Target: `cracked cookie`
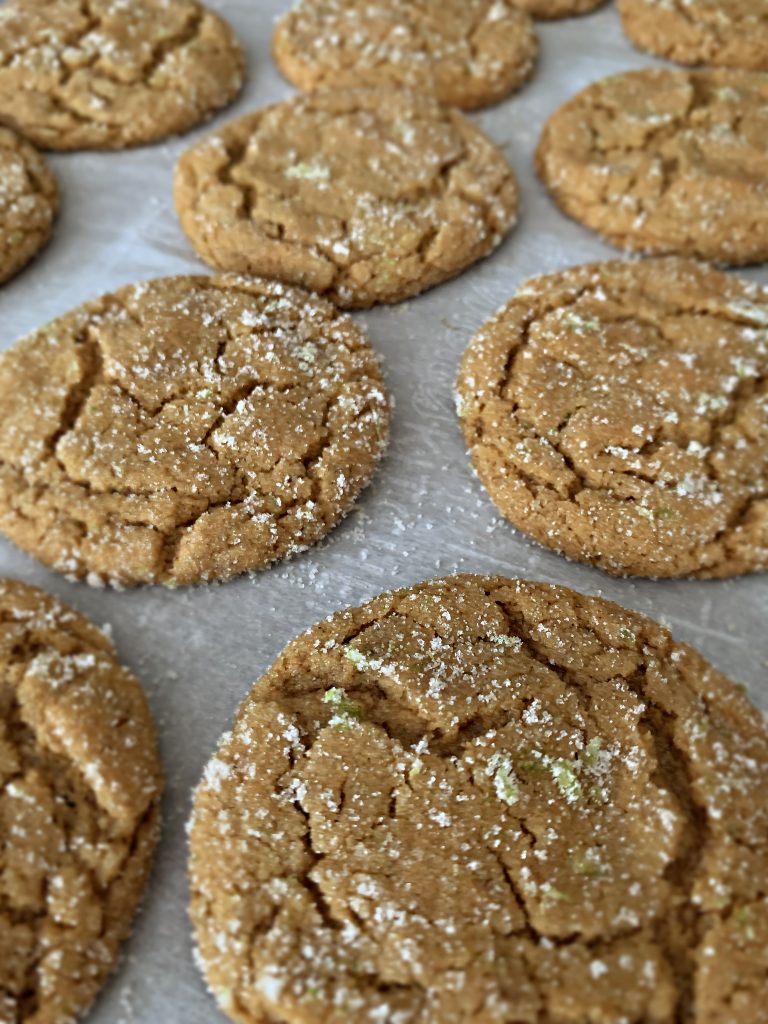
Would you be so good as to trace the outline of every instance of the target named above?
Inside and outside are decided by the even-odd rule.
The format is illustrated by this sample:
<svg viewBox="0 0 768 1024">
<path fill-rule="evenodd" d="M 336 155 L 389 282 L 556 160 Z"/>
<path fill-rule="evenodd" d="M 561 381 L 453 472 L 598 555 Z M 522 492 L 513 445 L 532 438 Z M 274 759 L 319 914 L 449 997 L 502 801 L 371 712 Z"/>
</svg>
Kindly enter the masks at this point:
<svg viewBox="0 0 768 1024">
<path fill-rule="evenodd" d="M 88 1007 L 113 969 L 145 887 L 157 838 L 161 782 L 153 721 L 143 692 L 136 679 L 117 662 L 110 640 L 84 617 L 35 588 L 14 580 L 0 580 L 0 1020 L 7 1024 L 67 1024 Z"/>
<path fill-rule="evenodd" d="M 53 224 L 58 208 L 58 187 L 54 175 L 41 156 L 32 146 L 11 129 L 0 126 L 0 283 L 9 279 L 25 266 L 49 240 Z"/>
<path fill-rule="evenodd" d="M 635 0 L 618 0 L 618 7 L 625 32 L 636 45 L 659 56 L 686 64 L 721 65 L 768 72 L 768 8 L 763 0 Z"/>
<path fill-rule="evenodd" d="M 666 258 L 637 262 L 617 261 L 583 266 L 531 280 L 479 331 L 464 355 L 457 386 L 458 412 L 473 465 L 497 507 L 515 526 L 546 546 L 612 573 L 659 577 L 723 577 L 768 568 L 768 291 L 691 261 Z"/>
<path fill-rule="evenodd" d="M 302 90 L 366 86 L 403 87 L 432 96 L 449 105 L 471 110 L 497 102 L 522 86 L 532 73 L 539 47 L 531 20 L 514 0 L 391 0 L 386 4 L 372 4 L 365 0 L 302 0 L 277 23 L 273 39 L 273 52 L 276 63 L 287 79 Z"/>
<path fill-rule="evenodd" d="M 360 328 L 325 301 L 274 282 L 233 277 L 175 277 L 129 286 L 77 308 L 0 354 L 0 530 L 24 550 L 60 572 L 92 582 L 128 586 L 142 583 L 187 584 L 220 579 L 262 567 L 315 543 L 340 521 L 371 477 L 388 437 L 389 407 L 378 359 Z"/>
<path fill-rule="evenodd" d="M 618 74 L 592 84 L 558 110 L 545 125 L 536 155 L 537 172 L 562 210 L 620 248 L 652 254 L 677 254 L 734 265 L 768 261 L 768 75 L 728 70 L 645 70 Z"/>
<path fill-rule="evenodd" d="M 335 614 L 290 644 L 255 686 L 209 764 L 195 796 L 190 836 L 191 911 L 206 977 L 221 1008 L 239 1023 L 354 1024 L 362 1020 L 416 1024 L 641 1024 L 765 1024 L 768 968 L 768 809 L 768 738 L 763 720 L 738 687 L 657 624 L 616 605 L 556 586 L 500 578 L 458 576 L 379 596 L 367 605 Z"/>
<path fill-rule="evenodd" d="M 244 59 L 237 40 L 226 22 L 194 0 L 27 0 L 11 0 L 0 7 L 0 116 L 44 149 L 114 149 L 144 144 L 189 130 L 236 97 L 244 81 Z"/>
<path fill-rule="evenodd" d="M 178 162 L 175 184 L 176 207 L 185 232 L 203 260 L 220 269 L 273 277 L 317 291 L 347 309 L 397 301 L 451 278 L 493 250 L 513 226 L 518 205 L 515 175 L 498 149 L 463 114 L 410 92 L 361 89 L 321 92 L 295 98 L 232 122 L 188 150 Z"/>
<path fill-rule="evenodd" d="M 606 0 L 513 0 L 516 7 L 527 12 L 536 19 L 547 20 L 565 18 L 587 13 L 602 5 Z"/>
</svg>

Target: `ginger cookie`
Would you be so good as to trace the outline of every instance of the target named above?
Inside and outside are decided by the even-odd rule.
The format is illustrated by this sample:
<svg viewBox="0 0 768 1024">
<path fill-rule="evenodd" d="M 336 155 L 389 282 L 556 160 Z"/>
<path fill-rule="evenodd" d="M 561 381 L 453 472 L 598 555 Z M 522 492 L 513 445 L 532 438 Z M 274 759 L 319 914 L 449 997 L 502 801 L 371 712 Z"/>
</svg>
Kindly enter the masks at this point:
<svg viewBox="0 0 768 1024">
<path fill-rule="evenodd" d="M 465 353 L 458 382 L 458 412 L 474 467 L 497 507 L 515 526 L 545 546 L 613 573 L 658 577 L 724 577 L 768 568 L 768 291 L 690 261 L 668 258 L 634 262 L 616 261 L 579 267 L 526 282 L 514 298 L 480 330 Z"/>
<path fill-rule="evenodd" d="M 268 565 L 319 540 L 343 517 L 370 478 L 388 438 L 389 407 L 379 362 L 360 327 L 326 302 L 275 282 L 229 277 L 175 277 L 130 286 L 89 303 L 47 325 L 0 356 L 0 530 L 24 550 L 60 572 L 92 582 L 128 586 L 143 583 L 188 584 L 224 578 Z"/>
<path fill-rule="evenodd" d="M 0 116 L 41 147 L 51 149 L 115 149 L 149 143 L 192 128 L 235 97 L 244 82 L 244 57 L 229 24 L 195 0 L 30 0 L 10 0 L 0 8 Z"/>
<path fill-rule="evenodd" d="M 290 644 L 255 686 L 207 767 L 196 794 L 191 825 L 191 908 L 203 970 L 220 1007 L 240 1024 L 398 1022 L 413 1024 L 617 1022 L 766 1024 L 765 981 L 768 970 L 768 809 L 768 737 L 762 717 L 735 685 L 656 623 L 610 603 L 542 583 L 459 575 L 381 596 L 363 607 L 335 614 Z"/>
<path fill-rule="evenodd" d="M 518 8 L 525 11 L 536 19 L 547 20 L 566 18 L 587 13 L 592 11 L 603 4 L 606 0 L 514 0 L 514 5 Z"/>
<path fill-rule="evenodd" d="M 218 269 L 271 276 L 322 293 L 346 309 L 400 300 L 449 279 L 489 253 L 513 226 L 517 205 L 516 177 L 499 150 L 462 114 L 411 92 L 360 89 L 322 92 L 298 97 L 236 120 L 189 149 L 178 163 L 175 185 L 176 207 L 185 232 L 202 258 Z"/>
<path fill-rule="evenodd" d="M 768 75 L 729 70 L 642 70 L 615 75 L 590 85 L 551 116 L 543 131 L 537 153 L 537 170 L 560 209 L 618 247 L 639 252 L 689 256 L 735 265 L 768 260 Z"/>
<path fill-rule="evenodd" d="M 643 49 L 660 56 L 686 64 L 721 65 L 768 72 L 768 7 L 763 0 L 639 0 L 617 0 L 625 32 L 633 42 Z"/>
<path fill-rule="evenodd" d="M 0 1020 L 11 1024 L 68 1024 L 90 1005 L 114 967 L 144 891 L 157 838 L 161 782 L 153 721 L 143 691 L 135 678 L 118 663 L 110 641 L 87 619 L 35 588 L 14 580 L 0 580 Z"/>
<path fill-rule="evenodd" d="M 49 240 L 53 224 L 58 208 L 58 186 L 53 173 L 38 152 L 15 132 L 0 125 L 0 283 L 12 277 L 30 261 Z"/>
<path fill-rule="evenodd" d="M 301 0 L 277 24 L 273 38 L 273 55 L 284 76 L 300 89 L 368 87 L 406 88 L 432 96 L 451 106 L 472 109 L 498 102 L 522 86 L 532 73 L 539 47 L 531 20 L 516 0 L 389 0 L 387 4 L 372 4 L 365 0 Z"/>
</svg>

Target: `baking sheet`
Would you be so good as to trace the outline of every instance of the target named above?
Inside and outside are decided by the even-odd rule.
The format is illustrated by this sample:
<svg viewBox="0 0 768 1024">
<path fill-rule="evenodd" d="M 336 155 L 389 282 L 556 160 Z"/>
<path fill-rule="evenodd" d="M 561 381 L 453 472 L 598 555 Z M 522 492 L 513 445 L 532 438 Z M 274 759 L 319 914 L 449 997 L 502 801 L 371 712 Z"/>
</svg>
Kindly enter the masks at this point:
<svg viewBox="0 0 768 1024">
<path fill-rule="evenodd" d="M 194 965 L 186 912 L 185 835 L 191 792 L 221 732 L 228 728 L 238 702 L 289 639 L 331 611 L 366 600 L 382 590 L 454 571 L 501 573 L 560 583 L 617 601 L 670 625 L 678 639 L 691 642 L 718 667 L 747 685 L 755 701 L 768 711 L 768 578 L 765 574 L 729 581 L 697 582 L 617 580 L 536 547 L 501 520 L 469 468 L 454 412 L 452 389 L 460 356 L 471 334 L 527 276 L 617 254 L 557 211 L 533 175 L 531 161 L 541 123 L 552 110 L 593 79 L 613 72 L 660 63 L 635 51 L 623 36 L 615 8 L 611 3 L 589 16 L 539 26 L 543 53 L 534 79 L 518 96 L 473 117 L 505 151 L 520 178 L 522 207 L 519 227 L 495 255 L 457 280 L 403 304 L 359 315 L 384 358 L 396 406 L 391 448 L 375 480 L 349 518 L 323 544 L 287 563 L 252 577 L 196 589 L 145 588 L 129 592 L 97 591 L 49 572 L 0 538 L 0 572 L 46 588 L 102 624 L 110 623 L 119 654 L 145 684 L 158 722 L 167 781 L 164 831 L 152 884 L 122 965 L 89 1017 L 91 1024 L 213 1024 L 222 1020 Z M 50 156 L 62 186 L 62 212 L 52 244 L 34 264 L 0 291 L 0 347 L 85 300 L 137 279 L 202 270 L 178 226 L 171 199 L 172 170 L 177 156 L 209 127 L 167 144 L 116 154 L 82 153 Z M 214 0 L 211 5 L 231 20 L 247 50 L 251 77 L 239 102 L 216 118 L 213 125 L 293 93 L 270 62 L 269 46 L 273 20 L 289 6 L 287 0 Z M 743 275 L 768 283 L 768 269 L 757 269 Z"/>
</svg>

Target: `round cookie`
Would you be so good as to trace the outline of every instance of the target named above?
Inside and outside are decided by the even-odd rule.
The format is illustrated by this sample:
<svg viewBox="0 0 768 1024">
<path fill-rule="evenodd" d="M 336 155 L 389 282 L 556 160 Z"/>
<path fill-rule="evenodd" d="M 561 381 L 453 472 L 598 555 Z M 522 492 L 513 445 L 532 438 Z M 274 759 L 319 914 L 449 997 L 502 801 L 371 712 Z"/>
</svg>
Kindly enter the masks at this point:
<svg viewBox="0 0 768 1024">
<path fill-rule="evenodd" d="M 386 4 L 374 5 L 365 0 L 301 0 L 277 24 L 273 38 L 273 55 L 284 76 L 300 89 L 368 87 L 406 88 L 432 96 L 449 105 L 471 110 L 497 102 L 519 88 L 532 74 L 539 46 L 531 20 L 514 0 L 391 0 Z"/>
<path fill-rule="evenodd" d="M 10 0 L 0 8 L 0 116 L 41 147 L 51 149 L 115 149 L 149 143 L 192 128 L 235 97 L 244 82 L 244 57 L 229 24 L 195 0 L 68 0 Z"/>
<path fill-rule="evenodd" d="M 440 106 L 434 99 L 403 91 L 346 90 L 321 92 L 295 98 L 236 120 L 189 149 L 178 162 L 175 183 L 176 207 L 185 232 L 202 258 L 219 269 L 274 277 L 323 293 L 346 309 L 399 300 L 449 279 L 489 253 L 513 226 L 518 203 L 515 175 L 498 149 L 460 112 Z"/>
<path fill-rule="evenodd" d="M 153 721 L 143 692 L 136 679 L 117 662 L 111 643 L 90 621 L 35 588 L 13 580 L 0 580 L 0 1021 L 30 1024 L 68 1024 L 90 1005 L 114 967 L 144 891 L 157 838 L 161 782 Z"/>
<path fill-rule="evenodd" d="M 616 261 L 579 267 L 526 282 L 514 298 L 479 331 L 464 355 L 458 382 L 458 412 L 474 467 L 497 507 L 515 526 L 546 546 L 612 573 L 659 577 L 726 577 L 768 567 L 768 292 L 691 261 L 669 258 L 634 262 Z"/>
<path fill-rule="evenodd" d="M 561 210 L 621 248 L 652 254 L 680 254 L 735 265 L 768 261 L 768 75 L 728 70 L 642 70 L 615 75 L 592 84 L 552 115 L 543 129 L 536 156 L 537 170 Z"/>
<path fill-rule="evenodd" d="M 381 596 L 363 607 L 338 613 L 291 643 L 253 689 L 209 764 L 195 797 L 190 836 L 191 906 L 202 967 L 221 1008 L 239 1023 L 354 1024 L 362 1020 L 419 1024 L 620 1022 L 766 1024 L 765 980 L 768 969 L 768 809 L 768 737 L 762 717 L 735 685 L 656 623 L 605 601 L 546 584 L 461 575 Z"/>
<path fill-rule="evenodd" d="M 587 13 L 592 11 L 603 4 L 606 0 L 514 0 L 514 5 L 518 8 L 525 11 L 536 19 L 547 20 L 566 18 Z"/>
<path fill-rule="evenodd" d="M 768 8 L 763 0 L 682 0 L 618 0 L 618 7 L 626 35 L 641 48 L 657 55 L 686 64 L 721 65 L 768 72 Z"/>
<path fill-rule="evenodd" d="M 273 282 L 232 277 L 176 277 L 130 286 L 88 303 L 19 342 L 0 357 L 0 530 L 23 549 L 60 572 L 92 582 L 128 586 L 141 583 L 188 584 L 218 579 L 265 566 L 319 540 L 343 517 L 371 476 L 388 438 L 389 407 L 378 359 L 360 328 L 324 301 Z"/>
<path fill-rule="evenodd" d="M 58 186 L 53 173 L 38 152 L 13 130 L 0 126 L 0 283 L 12 277 L 30 261 L 49 240 L 53 224 L 58 208 Z"/>
</svg>

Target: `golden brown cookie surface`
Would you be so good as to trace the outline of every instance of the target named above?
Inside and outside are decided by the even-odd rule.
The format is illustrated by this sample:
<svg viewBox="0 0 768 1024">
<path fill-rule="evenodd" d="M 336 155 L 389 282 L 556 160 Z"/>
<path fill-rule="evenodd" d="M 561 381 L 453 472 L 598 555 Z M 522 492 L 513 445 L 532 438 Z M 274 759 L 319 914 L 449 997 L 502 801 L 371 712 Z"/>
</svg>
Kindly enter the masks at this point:
<svg viewBox="0 0 768 1024">
<path fill-rule="evenodd" d="M 0 115 L 44 149 L 115 149 L 152 142 L 187 130 L 233 99 L 244 83 L 244 58 L 233 32 L 223 20 L 195 0 L 19 0 L 11 0 L 0 8 Z"/>
<path fill-rule="evenodd" d="M 321 539 L 342 517 L 370 478 L 387 440 L 389 409 L 378 360 L 361 329 L 326 302 L 273 282 L 233 278 L 177 277 L 130 286 L 85 305 L 47 325 L 0 356 L 0 529 L 23 549 L 59 571 L 96 582 L 185 584 L 223 578 L 264 566 Z"/>
<path fill-rule="evenodd" d="M 490 252 L 511 228 L 518 205 L 515 175 L 498 149 L 461 113 L 409 92 L 360 89 L 317 93 L 299 97 L 233 121 L 186 152 L 178 163 L 175 184 L 176 206 L 184 229 L 199 254 L 215 268 L 278 278 L 326 295 L 344 307 L 362 307 L 405 298 L 452 277 Z"/>
<path fill-rule="evenodd" d="M 18 134 L 10 129 L 0 126 L 0 282 L 9 279 L 27 264 L 48 241 L 58 208 L 58 186 L 53 173 L 38 152 Z"/>
<path fill-rule="evenodd" d="M 67 1024 L 89 1006 L 113 968 L 145 887 L 156 840 L 161 783 L 153 723 L 146 699 L 136 679 L 117 662 L 111 643 L 89 621 L 37 589 L 13 580 L 0 580 L 0 1020 L 13 1024 Z"/>
<path fill-rule="evenodd" d="M 659 625 L 615 605 L 558 587 L 498 578 L 460 576 L 422 584 L 333 616 L 290 644 L 252 691 L 208 766 L 196 795 L 191 830 L 191 909 L 206 977 L 221 1007 L 239 1024 L 401 1021 L 411 1024 L 571 1024 L 576 1021 L 765 1024 L 768 918 L 764 882 L 768 868 L 768 738 L 762 718 L 737 687 Z"/>
<path fill-rule="evenodd" d="M 277 24 L 272 44 L 276 62 L 287 78 L 301 89 L 342 88 L 365 86 L 402 87 L 433 96 L 448 105 L 471 109 L 497 102 L 520 87 L 532 72 L 539 47 L 530 18 L 511 0 L 391 0 L 386 4 L 373 4 L 363 0 L 302 0 Z"/>
<path fill-rule="evenodd" d="M 768 7 L 763 0 L 673 0 L 617 0 L 625 32 L 638 46 L 660 56 L 687 64 L 721 65 L 768 72 Z"/>
<path fill-rule="evenodd" d="M 602 5 L 606 0 L 514 0 L 514 5 L 537 19 L 546 20 L 565 18 L 587 13 Z"/>
<path fill-rule="evenodd" d="M 619 247 L 644 253 L 685 255 L 735 265 L 768 260 L 768 75 L 730 70 L 695 71 L 645 70 L 615 75 L 592 84 L 558 110 L 545 125 L 537 152 L 537 172 L 563 211 Z"/>
<path fill-rule="evenodd" d="M 617 261 L 580 267 L 527 282 L 505 308 L 482 328 L 465 353 L 458 383 L 458 408 L 465 439 L 480 479 L 503 514 L 541 544 L 613 573 L 652 576 L 727 576 L 768 568 L 768 292 L 696 263 L 671 258 L 633 262 Z"/>
</svg>

